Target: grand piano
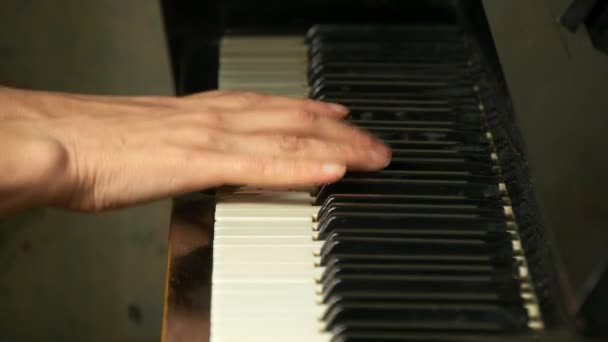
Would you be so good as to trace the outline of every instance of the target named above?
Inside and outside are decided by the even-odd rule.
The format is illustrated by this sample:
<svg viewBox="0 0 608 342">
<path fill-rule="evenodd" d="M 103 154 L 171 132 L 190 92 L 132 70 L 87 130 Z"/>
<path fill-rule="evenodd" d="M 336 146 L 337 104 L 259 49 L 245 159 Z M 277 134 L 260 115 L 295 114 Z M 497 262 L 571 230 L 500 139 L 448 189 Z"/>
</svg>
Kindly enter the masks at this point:
<svg viewBox="0 0 608 342">
<path fill-rule="evenodd" d="M 180 95 L 212 89 L 238 89 L 338 102 L 350 107 L 349 122 L 364 128 L 393 146 L 393 161 L 384 171 L 365 173 L 349 172 L 342 181 L 313 188 L 285 191 L 245 188 L 215 189 L 178 198 L 174 205 L 163 331 L 164 341 L 587 341 L 608 339 L 608 205 L 603 194 L 608 192 L 605 132 L 608 125 L 608 3 L 600 0 L 368 1 L 168 1 L 163 2 L 176 89 Z"/>
</svg>

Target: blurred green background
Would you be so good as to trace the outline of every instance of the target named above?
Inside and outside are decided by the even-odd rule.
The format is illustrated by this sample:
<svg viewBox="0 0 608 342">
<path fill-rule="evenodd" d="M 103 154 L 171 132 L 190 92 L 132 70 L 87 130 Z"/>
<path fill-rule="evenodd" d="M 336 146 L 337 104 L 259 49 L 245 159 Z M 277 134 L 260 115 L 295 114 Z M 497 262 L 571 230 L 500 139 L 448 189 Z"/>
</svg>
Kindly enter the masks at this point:
<svg viewBox="0 0 608 342">
<path fill-rule="evenodd" d="M 93 215 L 67 213 L 56 210 L 42 209 L 21 213 L 0 222 L 0 341 L 89 341 L 93 340 L 140 341 L 156 341 L 160 337 L 170 209 L 170 202 L 164 201 L 134 208 Z M 0 9 L 0 84 L 27 88 L 107 94 L 174 94 L 159 2 L 150 0 L 3 0 Z"/>
</svg>

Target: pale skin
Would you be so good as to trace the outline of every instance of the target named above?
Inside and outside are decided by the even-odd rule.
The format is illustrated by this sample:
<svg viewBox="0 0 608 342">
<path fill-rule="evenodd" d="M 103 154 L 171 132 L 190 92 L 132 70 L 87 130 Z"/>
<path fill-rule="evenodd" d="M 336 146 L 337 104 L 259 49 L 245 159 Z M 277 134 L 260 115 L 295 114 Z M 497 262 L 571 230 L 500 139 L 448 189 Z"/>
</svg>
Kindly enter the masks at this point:
<svg viewBox="0 0 608 342">
<path fill-rule="evenodd" d="M 342 106 L 314 101 L 243 92 L 209 91 L 185 97 L 133 96 L 98 96 L 37 91 L 0 87 L 0 171 L 0 217 L 28 208 L 47 206 L 85 212 L 94 212 L 130 206 L 223 185 L 241 185 L 280 188 L 306 187 L 340 180 L 348 169 L 372 171 L 382 169 L 390 162 L 391 151 L 385 144 L 343 120 L 348 111 Z"/>
</svg>

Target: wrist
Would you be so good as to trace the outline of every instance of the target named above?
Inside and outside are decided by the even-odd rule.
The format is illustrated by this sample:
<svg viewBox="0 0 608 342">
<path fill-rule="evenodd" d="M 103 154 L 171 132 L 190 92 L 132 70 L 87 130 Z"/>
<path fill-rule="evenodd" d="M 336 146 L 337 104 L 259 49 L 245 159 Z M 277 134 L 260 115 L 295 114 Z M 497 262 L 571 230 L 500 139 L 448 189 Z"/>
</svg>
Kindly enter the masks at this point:
<svg viewBox="0 0 608 342">
<path fill-rule="evenodd" d="M 0 215 L 33 207 L 53 205 L 61 196 L 60 189 L 64 188 L 64 183 L 68 168 L 68 154 L 60 144 L 51 140 L 31 137 L 5 132 L 0 132 L 4 144 L 2 148 L 3 156 L 0 160 L 0 166 L 6 173 L 0 180 Z"/>
<path fill-rule="evenodd" d="M 25 90 L 2 86 L 0 86 L 0 120 L 7 119 L 36 118 L 41 116 L 41 112 L 45 106 L 44 103 L 46 96 L 40 96 L 46 93 L 42 92 L 37 92 L 29 90 Z"/>
</svg>

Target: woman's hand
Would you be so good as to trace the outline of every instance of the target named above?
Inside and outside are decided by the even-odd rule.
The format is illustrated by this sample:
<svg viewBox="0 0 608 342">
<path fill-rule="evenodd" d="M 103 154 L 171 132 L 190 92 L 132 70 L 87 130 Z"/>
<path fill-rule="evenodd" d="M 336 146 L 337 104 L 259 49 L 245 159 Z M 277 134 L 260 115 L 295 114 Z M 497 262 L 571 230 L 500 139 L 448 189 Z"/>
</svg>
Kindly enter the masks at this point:
<svg viewBox="0 0 608 342">
<path fill-rule="evenodd" d="M 50 205 L 81 211 L 96 211 L 130 205 L 222 185 L 238 185 L 280 187 L 300 187 L 335 181 L 342 177 L 346 169 L 375 170 L 385 167 L 389 162 L 391 153 L 389 148 L 368 134 L 345 123 L 346 108 L 320 102 L 239 92 L 213 91 L 180 98 L 164 97 L 123 97 L 78 95 L 0 88 L 0 137 L 5 141 L 0 162 L 9 172 L 0 183 L 0 210 L 25 207 L 32 203 Z"/>
</svg>

